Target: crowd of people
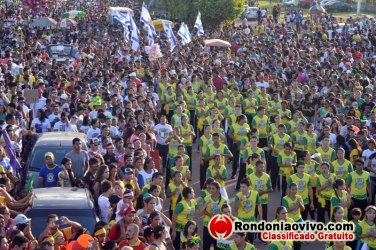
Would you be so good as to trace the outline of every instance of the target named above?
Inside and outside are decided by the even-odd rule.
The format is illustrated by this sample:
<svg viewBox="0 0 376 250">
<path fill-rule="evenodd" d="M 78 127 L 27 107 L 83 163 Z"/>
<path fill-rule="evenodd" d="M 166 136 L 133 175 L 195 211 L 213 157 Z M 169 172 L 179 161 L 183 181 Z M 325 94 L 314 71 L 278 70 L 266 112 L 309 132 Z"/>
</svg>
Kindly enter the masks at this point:
<svg viewBox="0 0 376 250">
<path fill-rule="evenodd" d="M 0 153 L 0 249 L 105 249 L 160 249 L 253 249 L 256 240 L 272 249 L 304 249 L 300 241 L 263 241 L 258 233 L 236 233 L 226 240 L 214 240 L 208 229 L 209 219 L 216 214 L 226 214 L 233 220 L 252 222 L 261 220 L 301 222 L 308 220 L 323 222 L 353 221 L 356 225 L 356 239 L 352 242 L 326 242 L 326 249 L 376 249 L 376 209 L 375 205 L 376 183 L 376 52 L 376 20 L 368 17 L 339 19 L 327 14 L 313 20 L 295 13 L 280 21 L 277 14 L 260 16 L 257 25 L 233 25 L 196 37 L 186 47 L 179 43 L 171 53 L 168 41 L 162 31 L 155 39 L 163 54 L 162 58 L 152 61 L 144 50 L 147 43 L 146 31 L 140 29 L 140 51 L 134 51 L 124 39 L 122 27 L 108 23 L 108 1 L 80 2 L 79 7 L 86 12 L 86 17 L 76 18 L 77 24 L 71 27 L 34 28 L 29 25 L 37 13 L 60 20 L 62 14 L 79 3 L 68 0 L 65 5 L 37 5 L 38 9 L 9 3 L 0 5 L 0 121 L 3 131 Z M 87 187 L 91 192 L 100 220 L 94 228 L 86 228 L 62 215 L 50 214 L 43 234 L 34 236 L 27 213 L 33 193 L 22 187 L 26 180 L 14 166 L 9 150 L 21 161 L 25 161 L 39 135 L 52 131 L 85 133 L 88 141 L 75 138 L 72 142 L 72 151 L 61 160 L 55 159 L 55 152 L 45 152 L 38 182 L 39 187 Z M 76 53 L 72 61 L 58 62 L 46 52 L 48 44 L 72 44 Z M 224 39 L 231 42 L 230 48 L 204 46 L 204 37 Z M 268 214 L 269 194 L 280 191 L 280 205 L 274 214 Z M 28 103 L 24 93 L 30 89 L 38 89 L 37 103 Z M 236 197 L 230 197 L 227 182 L 236 178 Z M 195 195 L 193 173 L 199 173 L 200 193 Z M 88 151 L 83 149 L 83 143 L 88 143 Z M 201 215 L 204 224 L 196 222 Z M 140 16 L 136 9 L 135 20 Z M 3 139 L 9 137 L 10 145 Z"/>
</svg>

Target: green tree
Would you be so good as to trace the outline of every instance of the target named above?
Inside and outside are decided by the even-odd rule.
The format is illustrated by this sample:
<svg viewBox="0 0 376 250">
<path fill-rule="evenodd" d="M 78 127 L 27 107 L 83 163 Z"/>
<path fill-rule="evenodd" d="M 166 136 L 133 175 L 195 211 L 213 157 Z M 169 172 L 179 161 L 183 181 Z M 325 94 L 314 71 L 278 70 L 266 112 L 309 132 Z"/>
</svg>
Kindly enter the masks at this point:
<svg viewBox="0 0 376 250">
<path fill-rule="evenodd" d="M 164 0 L 166 4 L 167 10 L 169 17 L 171 20 L 175 20 L 180 22 L 184 22 L 190 24 L 191 24 L 195 21 L 193 21 L 195 15 L 194 6 L 193 0 Z"/>
<path fill-rule="evenodd" d="M 194 9 L 196 12 L 199 11 L 201 12 L 201 18 L 204 28 L 209 29 L 214 29 L 234 22 L 238 18 L 240 17 L 244 10 L 245 0 L 194 0 Z"/>
<path fill-rule="evenodd" d="M 167 11 L 169 15 L 169 19 L 175 21 L 180 22 L 184 22 L 192 26 L 194 23 L 197 16 L 198 11 L 202 12 L 201 13 L 201 19 L 203 23 L 204 29 L 215 29 L 224 25 L 232 23 L 243 13 L 246 0 L 162 0 L 165 1 Z"/>
</svg>

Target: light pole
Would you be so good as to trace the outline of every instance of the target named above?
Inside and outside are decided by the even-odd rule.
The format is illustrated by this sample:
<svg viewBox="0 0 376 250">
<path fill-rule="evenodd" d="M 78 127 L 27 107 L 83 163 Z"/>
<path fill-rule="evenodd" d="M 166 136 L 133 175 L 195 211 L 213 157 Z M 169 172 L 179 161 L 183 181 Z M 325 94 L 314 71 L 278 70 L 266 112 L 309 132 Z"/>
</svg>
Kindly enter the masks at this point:
<svg viewBox="0 0 376 250">
<path fill-rule="evenodd" d="M 361 14 L 360 13 L 361 4 L 361 0 L 358 0 L 357 3 L 357 15 Z"/>
</svg>

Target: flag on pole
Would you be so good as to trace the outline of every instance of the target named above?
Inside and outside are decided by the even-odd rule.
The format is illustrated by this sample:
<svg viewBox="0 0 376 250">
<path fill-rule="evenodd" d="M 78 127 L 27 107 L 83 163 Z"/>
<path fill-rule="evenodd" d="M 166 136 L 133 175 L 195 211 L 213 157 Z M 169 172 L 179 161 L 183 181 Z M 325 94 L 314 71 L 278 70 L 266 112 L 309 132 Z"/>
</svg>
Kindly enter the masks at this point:
<svg viewBox="0 0 376 250">
<path fill-rule="evenodd" d="M 140 21 L 150 29 L 155 36 L 156 34 L 156 32 L 154 27 L 152 23 L 152 20 L 146 5 L 147 4 L 143 3 L 142 8 L 141 14 Z"/>
<path fill-rule="evenodd" d="M 134 51 L 139 51 L 140 49 L 140 44 L 138 36 L 138 32 L 139 32 L 134 20 L 132 16 L 130 19 L 131 19 L 130 29 L 131 33 L 132 49 Z"/>
<path fill-rule="evenodd" d="M 140 20 L 141 22 L 142 23 L 147 26 L 148 30 L 148 44 L 149 46 L 153 44 L 154 44 L 154 35 L 156 35 L 155 27 L 153 26 L 151 17 L 147 8 L 147 5 L 143 2 L 141 14 Z"/>
<path fill-rule="evenodd" d="M 165 34 L 169 41 L 170 45 L 170 51 L 174 51 L 173 50 L 176 46 L 177 45 L 177 41 L 172 29 L 172 25 L 171 24 L 163 23 L 164 30 Z"/>
<path fill-rule="evenodd" d="M 8 134 L 6 130 L 2 130 L 2 134 L 5 144 L 5 150 L 10 160 L 10 165 L 12 166 L 14 173 L 18 173 L 22 167 L 17 159 L 15 154 L 13 150 L 12 151 L 11 141 Z"/>
<path fill-rule="evenodd" d="M 182 42 L 184 46 L 185 45 L 191 42 L 191 35 L 189 31 L 188 26 L 183 22 L 181 25 L 180 30 L 179 28 L 178 35 L 182 38 Z"/>
<path fill-rule="evenodd" d="M 148 44 L 149 46 L 153 44 L 154 44 L 154 36 L 153 32 L 149 27 L 148 29 Z"/>
<path fill-rule="evenodd" d="M 129 40 L 129 27 L 131 23 L 130 20 L 130 14 L 128 13 L 121 13 L 119 12 L 115 14 L 113 18 L 119 21 L 122 26 L 123 26 L 124 32 L 124 38 L 127 43 Z"/>
<path fill-rule="evenodd" d="M 202 13 L 198 12 L 198 17 L 197 15 L 196 21 L 194 27 L 195 28 L 197 29 L 197 35 L 200 36 L 204 35 L 204 31 L 201 19 L 201 14 Z"/>
</svg>

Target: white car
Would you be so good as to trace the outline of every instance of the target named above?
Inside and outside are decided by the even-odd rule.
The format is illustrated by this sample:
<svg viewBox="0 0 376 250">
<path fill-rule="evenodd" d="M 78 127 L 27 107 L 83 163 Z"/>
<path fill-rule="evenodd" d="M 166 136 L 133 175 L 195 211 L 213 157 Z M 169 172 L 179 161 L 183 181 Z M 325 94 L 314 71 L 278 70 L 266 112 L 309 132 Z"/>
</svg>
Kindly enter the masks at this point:
<svg viewBox="0 0 376 250">
<path fill-rule="evenodd" d="M 299 1 L 297 0 L 283 0 L 283 4 L 286 6 L 298 6 Z"/>
<path fill-rule="evenodd" d="M 257 11 L 260 9 L 257 7 L 246 7 L 244 12 L 243 16 L 249 20 L 253 19 L 257 19 Z"/>
</svg>

